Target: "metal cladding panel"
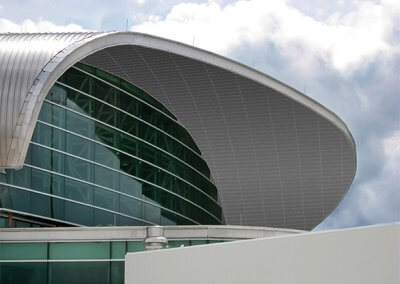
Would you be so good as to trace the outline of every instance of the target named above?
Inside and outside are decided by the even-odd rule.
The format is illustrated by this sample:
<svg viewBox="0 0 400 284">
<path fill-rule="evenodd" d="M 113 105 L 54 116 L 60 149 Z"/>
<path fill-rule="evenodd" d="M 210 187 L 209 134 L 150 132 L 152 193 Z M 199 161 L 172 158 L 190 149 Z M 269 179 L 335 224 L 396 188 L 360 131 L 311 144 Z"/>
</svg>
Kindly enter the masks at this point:
<svg viewBox="0 0 400 284">
<path fill-rule="evenodd" d="M 356 153 L 354 141 L 344 123 L 334 114 L 308 97 L 262 73 L 217 55 L 172 41 L 137 33 L 80 33 L 76 34 L 0 34 L 0 168 L 13 168 L 22 166 L 23 162 L 42 102 L 57 78 L 68 68 L 80 60 L 119 76 L 140 87 L 158 99 L 176 115 L 178 119 L 188 130 L 201 150 L 209 166 L 218 188 L 227 224 L 285 227 L 309 230 L 321 222 L 338 204 L 348 189 L 354 177 L 356 168 Z"/>
<path fill-rule="evenodd" d="M 29 135 L 28 125 L 32 120 L 32 111 L 37 102 L 38 97 L 33 95 L 30 91 L 34 84 L 41 84 L 38 80 L 38 75 L 51 60 L 56 55 L 64 49 L 74 43 L 91 37 L 97 33 L 74 33 L 52 34 L 47 33 L 35 34 L 0 34 L 0 168 L 8 168 L 17 166 L 18 155 L 23 153 L 22 146 L 25 135 Z"/>
<path fill-rule="evenodd" d="M 219 191 L 227 224 L 284 227 L 309 230 L 318 224 L 335 209 L 352 182 L 355 171 L 355 149 L 348 137 L 331 122 L 310 108 L 267 86 L 214 65 L 170 52 L 139 46 L 123 45 L 105 49 L 85 58 L 83 61 L 117 75 L 142 88 L 165 104 L 189 131 L 198 145 L 210 168 Z"/>
</svg>

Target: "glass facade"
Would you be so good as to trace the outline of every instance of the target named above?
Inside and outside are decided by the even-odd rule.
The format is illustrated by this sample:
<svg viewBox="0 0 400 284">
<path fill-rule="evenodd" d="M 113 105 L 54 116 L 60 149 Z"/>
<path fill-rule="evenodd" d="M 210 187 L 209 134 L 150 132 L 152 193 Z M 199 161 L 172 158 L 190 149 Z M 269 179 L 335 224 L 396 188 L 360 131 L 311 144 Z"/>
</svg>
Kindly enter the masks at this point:
<svg viewBox="0 0 400 284">
<path fill-rule="evenodd" d="M 223 219 L 217 189 L 211 179 L 209 169 L 194 141 L 185 129 L 163 105 L 144 91 L 118 77 L 93 67 L 79 63 L 63 74 L 52 88 L 44 101 L 23 168 L 18 170 L 7 170 L 5 174 L 0 174 L 0 207 L 46 219 L 61 221 L 65 224 L 90 226 L 109 225 L 154 225 L 223 224 Z"/>
<path fill-rule="evenodd" d="M 138 252 L 146 250 L 142 241 L 99 241 L 97 242 L 58 242 L 8 243 L 0 243 L 0 283 L 70 283 L 95 283 L 116 284 L 124 283 L 124 260 L 126 252 Z M 200 240 L 170 240 L 168 247 L 172 248 L 177 247 L 199 245 L 219 242 L 223 242 L 226 240 L 209 240 L 204 239 Z"/>
</svg>

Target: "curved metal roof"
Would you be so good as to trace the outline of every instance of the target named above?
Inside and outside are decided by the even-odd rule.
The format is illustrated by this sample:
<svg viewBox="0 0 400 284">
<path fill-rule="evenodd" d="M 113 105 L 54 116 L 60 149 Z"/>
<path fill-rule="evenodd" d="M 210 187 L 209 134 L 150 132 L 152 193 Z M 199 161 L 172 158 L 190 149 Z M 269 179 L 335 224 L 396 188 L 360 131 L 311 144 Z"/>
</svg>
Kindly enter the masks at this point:
<svg viewBox="0 0 400 284">
<path fill-rule="evenodd" d="M 123 78 L 145 90 L 166 105 L 189 131 L 198 145 L 208 163 L 219 190 L 227 224 L 283 227 L 310 230 L 334 210 L 348 189 L 354 177 L 356 168 L 356 153 L 354 140 L 346 126 L 336 115 L 300 92 L 260 72 L 215 54 L 176 42 L 144 34 L 115 32 L 108 33 L 40 34 L 0 34 L 0 168 L 17 168 L 22 166 L 43 100 L 58 77 L 76 62 L 81 61 L 96 66 Z"/>
</svg>

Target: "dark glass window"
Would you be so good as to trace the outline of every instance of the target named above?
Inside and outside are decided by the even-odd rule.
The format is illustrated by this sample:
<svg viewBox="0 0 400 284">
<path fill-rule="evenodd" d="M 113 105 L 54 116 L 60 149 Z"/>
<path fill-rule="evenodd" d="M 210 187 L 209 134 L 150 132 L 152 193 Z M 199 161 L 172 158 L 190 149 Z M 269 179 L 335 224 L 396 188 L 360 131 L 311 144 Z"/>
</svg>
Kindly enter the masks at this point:
<svg viewBox="0 0 400 284">
<path fill-rule="evenodd" d="M 6 170 L 7 182 L 14 185 L 23 187 L 30 188 L 31 184 L 31 168 L 27 167 L 23 167 L 22 169 L 16 170 Z"/>
<path fill-rule="evenodd" d="M 116 214 L 103 210 L 98 209 L 94 209 L 94 221 L 93 226 L 115 226 L 117 223 L 117 218 Z"/>
<path fill-rule="evenodd" d="M 67 114 L 66 125 L 66 129 L 78 134 L 82 135 L 86 137 L 93 138 L 94 134 L 94 121 L 75 113 L 68 111 Z"/>
<path fill-rule="evenodd" d="M 141 210 L 142 206 L 141 202 L 135 199 L 122 195 L 120 195 L 120 212 L 127 215 L 141 219 L 142 219 L 142 213 L 141 215 L 142 208 Z"/>
<path fill-rule="evenodd" d="M 32 169 L 32 183 L 31 188 L 35 190 L 47 193 L 50 193 L 51 181 L 51 175 L 50 173 L 35 169 Z"/>
<path fill-rule="evenodd" d="M 94 148 L 93 142 L 78 136 L 68 133 L 66 135 L 66 151 L 69 153 L 82 158 L 93 160 Z"/>
<path fill-rule="evenodd" d="M 32 165 L 48 170 L 51 170 L 51 150 L 40 146 L 32 145 Z"/>
<path fill-rule="evenodd" d="M 67 201 L 65 201 L 65 220 L 69 222 L 70 222 L 87 226 L 93 226 L 93 208 L 79 204 Z"/>
<path fill-rule="evenodd" d="M 119 188 L 119 173 L 101 166 L 95 165 L 95 183 L 102 186 L 113 189 L 118 190 Z"/>
<path fill-rule="evenodd" d="M 30 213 L 41 216 L 48 217 L 52 217 L 51 214 L 51 197 L 49 196 L 44 195 L 40 194 L 32 193 L 30 194 L 31 198 L 31 208 Z"/>
<path fill-rule="evenodd" d="M 97 284 L 108 284 L 110 277 L 110 262 L 56 262 L 54 263 L 49 263 L 49 283 L 66 284 L 74 283 Z"/>
<path fill-rule="evenodd" d="M 26 284 L 47 283 L 47 274 L 48 276 L 47 267 L 47 262 L 20 263 L 16 263 L 10 262 L 8 263 L 0 263 L 0 283 L 22 283 Z"/>
<path fill-rule="evenodd" d="M 10 209 L 26 212 L 26 211 L 30 212 L 30 193 L 24 190 L 10 187 L 7 187 L 9 197 L 9 201 Z"/>
<path fill-rule="evenodd" d="M 94 173 L 94 166 L 92 163 L 73 157 L 69 156 L 65 156 L 65 174 L 72 177 L 83 180 L 91 182 L 93 181 Z"/>
<path fill-rule="evenodd" d="M 67 198 L 81 202 L 89 204 L 93 204 L 93 186 L 85 183 L 70 179 L 65 179 L 65 192 L 64 196 Z"/>
<path fill-rule="evenodd" d="M 115 169 L 119 169 L 119 164 L 120 164 L 118 151 L 117 152 L 105 146 L 96 143 L 95 146 L 95 162 L 99 163 L 106 166 L 111 167 Z"/>
<path fill-rule="evenodd" d="M 112 263 L 111 261 L 111 284 L 123 284 L 124 282 L 124 262 L 117 261 L 113 261 Z"/>
<path fill-rule="evenodd" d="M 94 205 L 98 206 L 99 207 L 108 209 L 114 211 L 118 212 L 119 210 L 119 194 L 116 193 L 108 190 L 96 187 L 94 193 Z"/>
<path fill-rule="evenodd" d="M 131 177 L 124 175 L 125 174 L 121 174 L 119 175 L 120 179 L 120 191 L 127 194 L 132 196 L 139 197 L 139 199 L 142 195 L 142 183 L 138 181 Z"/>
</svg>

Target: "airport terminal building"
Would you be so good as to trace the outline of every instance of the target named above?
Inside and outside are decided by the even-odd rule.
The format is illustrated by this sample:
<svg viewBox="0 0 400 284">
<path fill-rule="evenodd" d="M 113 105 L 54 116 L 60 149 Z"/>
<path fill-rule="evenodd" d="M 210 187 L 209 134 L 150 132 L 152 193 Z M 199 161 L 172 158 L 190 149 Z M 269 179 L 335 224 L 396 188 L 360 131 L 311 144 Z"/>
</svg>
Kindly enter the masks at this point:
<svg viewBox="0 0 400 284">
<path fill-rule="evenodd" d="M 343 121 L 332 112 L 298 91 L 258 71 L 215 54 L 190 46 L 149 35 L 127 32 L 99 33 L 17 34 L 0 34 L 0 283 L 124 283 L 125 253 L 143 251 L 158 243 L 163 248 L 195 245 L 265 237 L 301 234 L 312 229 L 334 210 L 351 185 L 356 171 L 356 150 L 353 138 Z"/>
</svg>

